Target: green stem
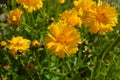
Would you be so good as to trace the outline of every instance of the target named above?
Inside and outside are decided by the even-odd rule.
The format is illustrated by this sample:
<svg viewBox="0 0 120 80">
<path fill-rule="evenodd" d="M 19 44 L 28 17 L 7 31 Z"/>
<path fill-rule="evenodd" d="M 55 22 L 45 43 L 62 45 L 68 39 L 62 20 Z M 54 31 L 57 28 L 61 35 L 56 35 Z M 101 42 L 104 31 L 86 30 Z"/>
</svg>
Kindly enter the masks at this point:
<svg viewBox="0 0 120 80">
<path fill-rule="evenodd" d="M 23 67 L 25 68 L 24 62 L 23 62 L 21 58 L 20 61 Z"/>
<path fill-rule="evenodd" d="M 39 63 L 39 59 L 37 57 L 35 53 L 37 52 L 35 51 L 33 51 L 33 55 L 36 60 L 37 58 L 37 61 L 39 69 L 41 69 L 41 67 Z M 37 70 L 36 74 L 37 73 L 39 80 L 40 78 L 40 72 L 39 74 Z"/>
<path fill-rule="evenodd" d="M 16 4 L 16 0 L 12 0 L 11 3 L 12 9 L 15 9 L 16 5 L 14 4 Z"/>
<path fill-rule="evenodd" d="M 27 24 L 23 22 L 22 21 L 21 25 L 25 26 L 24 29 L 26 27 L 33 32 L 36 33 L 36 30 L 35 30 Z"/>
<path fill-rule="evenodd" d="M 29 14 L 25 9 L 25 15 L 27 24 L 30 25 L 31 23 L 30 16 L 29 18 Z"/>
<path fill-rule="evenodd" d="M 117 47 L 117 45 L 120 41 L 119 42 L 120 38 L 120 34 L 116 35 L 114 42 L 113 40 L 111 44 L 111 41 L 109 44 L 111 45 L 105 46 L 108 48 L 105 48 L 104 52 L 103 50 L 102 60 L 104 60 L 107 55 L 108 55 L 110 50 L 112 50 L 116 45 Z"/>
<path fill-rule="evenodd" d="M 5 57 L 11 65 L 11 61 L 8 55 L 8 50 L 6 49 L 6 47 L 4 48 L 4 51 L 7 51 L 7 52 L 3 52 L 3 53 Z"/>
<path fill-rule="evenodd" d="M 33 27 L 35 23 L 35 21 L 33 13 L 31 13 L 30 15 L 31 17 L 31 21 L 32 19 L 31 24 L 32 22 L 31 26 Z"/>
</svg>

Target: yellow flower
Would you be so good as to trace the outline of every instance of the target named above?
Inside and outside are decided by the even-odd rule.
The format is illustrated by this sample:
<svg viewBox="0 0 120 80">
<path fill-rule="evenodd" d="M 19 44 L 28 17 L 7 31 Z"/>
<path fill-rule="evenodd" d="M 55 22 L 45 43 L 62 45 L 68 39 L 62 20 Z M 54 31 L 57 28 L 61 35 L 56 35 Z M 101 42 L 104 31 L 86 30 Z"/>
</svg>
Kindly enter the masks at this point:
<svg viewBox="0 0 120 80">
<path fill-rule="evenodd" d="M 21 19 L 21 14 L 22 16 L 23 11 L 17 8 L 17 9 L 10 11 L 10 14 L 9 12 L 7 20 L 9 24 L 15 24 L 15 25 L 19 23 Z"/>
<path fill-rule="evenodd" d="M 29 46 L 30 44 L 30 40 L 26 39 L 23 39 L 25 38 L 18 36 L 20 37 L 13 37 L 8 46 L 8 48 L 12 56 L 16 59 L 17 59 L 17 51 L 20 51 L 25 52 L 29 50 L 27 49 L 31 46 Z"/>
<path fill-rule="evenodd" d="M 61 14 L 60 15 L 60 20 L 64 21 L 65 22 L 69 25 L 73 27 L 78 26 L 80 27 L 82 23 L 82 21 L 80 17 L 78 17 L 78 12 L 74 9 L 72 9 L 68 11 L 67 10 Z"/>
<path fill-rule="evenodd" d="M 78 10 L 79 15 L 82 16 L 89 12 L 93 11 L 92 10 L 96 5 L 96 3 L 94 1 L 90 0 L 75 0 L 74 2 L 74 6 L 76 10 L 77 12 Z"/>
<path fill-rule="evenodd" d="M 89 32 L 91 33 L 95 33 L 104 34 L 106 32 L 111 32 L 113 30 L 112 27 L 112 26 L 116 26 L 117 22 L 118 24 L 117 19 L 118 21 L 117 17 L 117 13 L 115 8 L 110 6 L 111 5 L 107 3 L 103 3 L 100 5 L 96 6 L 96 7 L 93 12 L 92 12 L 85 16 L 87 17 L 84 17 L 85 21 L 85 24 L 89 26 L 90 27 Z"/>
<path fill-rule="evenodd" d="M 39 9 L 42 8 L 43 4 L 42 0 L 17 0 L 18 4 L 22 4 L 25 9 L 28 9 L 26 10 L 30 13 Z"/>
<path fill-rule="evenodd" d="M 65 4 L 65 0 L 59 0 L 59 3 L 63 4 L 64 2 Z"/>
<path fill-rule="evenodd" d="M 45 48 L 46 48 L 52 52 L 53 54 L 58 56 L 62 58 L 64 58 L 66 52 L 67 56 L 68 55 L 76 53 L 77 50 L 78 52 L 78 44 L 79 44 L 83 43 L 81 42 L 80 33 L 78 32 L 77 31 L 75 28 L 68 25 L 61 21 L 58 22 L 54 24 L 51 24 L 48 29 L 49 29 L 50 33 L 48 33 L 48 34 L 45 38 Z"/>
<path fill-rule="evenodd" d="M 40 47 L 40 42 L 37 41 L 37 40 L 33 40 L 35 41 L 32 41 L 32 47 L 36 49 Z"/>
<path fill-rule="evenodd" d="M 1 47 L 3 47 L 7 45 L 8 44 L 4 41 L 1 41 L 0 44 Z"/>
</svg>

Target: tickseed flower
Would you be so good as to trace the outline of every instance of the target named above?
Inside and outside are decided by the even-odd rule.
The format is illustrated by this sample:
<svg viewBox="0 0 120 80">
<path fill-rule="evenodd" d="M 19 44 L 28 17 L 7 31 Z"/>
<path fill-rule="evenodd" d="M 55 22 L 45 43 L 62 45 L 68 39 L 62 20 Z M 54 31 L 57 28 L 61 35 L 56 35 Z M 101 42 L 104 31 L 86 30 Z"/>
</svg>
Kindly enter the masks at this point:
<svg viewBox="0 0 120 80">
<path fill-rule="evenodd" d="M 32 46 L 34 49 L 38 49 L 40 46 L 40 42 L 36 40 L 33 40 L 32 42 Z"/>
<path fill-rule="evenodd" d="M 39 9 L 42 8 L 43 4 L 42 0 L 17 0 L 17 3 L 23 5 L 24 8 L 27 9 L 28 12 L 30 13 Z"/>
<path fill-rule="evenodd" d="M 80 37 L 80 33 L 78 32 L 77 31 L 74 27 L 72 27 L 65 23 L 61 21 L 58 22 L 54 24 L 51 24 L 48 28 L 50 32 L 48 34 L 45 38 L 45 48 L 51 51 L 52 53 L 53 54 L 62 58 L 64 58 L 66 52 L 67 55 L 75 54 L 76 52 L 77 50 L 78 52 L 78 44 L 81 44 L 82 42 Z"/>
<path fill-rule="evenodd" d="M 0 44 L 1 47 L 3 47 L 7 45 L 8 44 L 4 41 L 1 41 Z"/>
<path fill-rule="evenodd" d="M 64 11 L 61 15 L 60 13 L 60 20 L 64 21 L 65 22 L 69 25 L 73 27 L 78 26 L 80 27 L 82 23 L 82 21 L 80 17 L 78 17 L 78 12 L 74 9 L 70 9 L 72 10 L 67 11 L 69 10 Z"/>
<path fill-rule="evenodd" d="M 26 71 L 30 72 L 31 71 L 34 69 L 34 64 L 30 63 L 29 62 L 26 66 Z"/>
<path fill-rule="evenodd" d="M 64 2 L 65 4 L 65 0 L 59 0 L 59 3 L 63 4 Z"/>
<path fill-rule="evenodd" d="M 27 52 L 29 47 L 30 47 L 30 40 L 26 39 L 22 38 L 24 37 L 18 36 L 20 37 L 13 37 L 11 41 L 10 39 L 10 42 L 8 46 L 8 48 L 12 56 L 16 59 L 18 58 L 17 55 L 17 51 L 26 52 Z"/>
<path fill-rule="evenodd" d="M 10 11 L 9 15 L 8 13 L 8 19 L 7 17 L 8 24 L 12 24 L 16 25 L 20 22 L 22 13 L 23 13 L 23 11 L 17 8 L 17 9 Z"/>
<path fill-rule="evenodd" d="M 74 0 L 74 7 L 81 17 L 82 16 L 83 16 L 87 13 L 91 12 L 92 10 L 96 5 L 95 1 L 89 0 Z"/>
<path fill-rule="evenodd" d="M 102 34 L 100 35 L 107 33 L 105 32 L 110 32 L 114 29 L 111 27 L 116 26 L 117 22 L 118 24 L 117 19 L 118 21 L 117 17 L 117 13 L 115 8 L 110 6 L 111 5 L 107 3 L 103 3 L 97 6 L 96 7 L 93 12 L 92 12 L 87 15 L 86 14 L 85 23 L 86 24 L 90 27 L 89 32 L 92 33 L 97 33 Z"/>
</svg>

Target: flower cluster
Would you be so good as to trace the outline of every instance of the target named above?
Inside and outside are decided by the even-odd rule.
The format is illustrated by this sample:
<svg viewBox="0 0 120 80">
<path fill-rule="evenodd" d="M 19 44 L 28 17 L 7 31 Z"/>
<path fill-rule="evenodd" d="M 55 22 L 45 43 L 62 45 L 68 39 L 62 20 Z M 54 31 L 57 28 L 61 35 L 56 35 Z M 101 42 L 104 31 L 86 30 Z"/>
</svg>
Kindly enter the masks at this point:
<svg viewBox="0 0 120 80">
<path fill-rule="evenodd" d="M 44 44 L 46 49 L 50 50 L 53 54 L 58 56 L 64 58 L 65 54 L 69 55 L 72 54 L 76 53 L 78 50 L 78 45 L 82 43 L 80 33 L 78 28 L 81 28 L 87 25 L 89 27 L 89 31 L 91 34 L 95 34 L 97 33 L 101 35 L 105 34 L 106 32 L 110 32 L 113 30 L 113 26 L 117 26 L 116 25 L 118 22 L 116 9 L 109 4 L 101 1 L 101 0 L 98 1 L 98 3 L 92 0 L 74 0 L 72 9 L 66 10 L 62 13 L 59 15 L 59 19 L 58 22 L 51 24 L 48 28 L 49 32 L 48 33 L 45 37 Z M 20 50 L 24 52 L 29 48 L 30 40 L 24 39 L 21 37 L 13 37 L 9 45 L 9 50 L 14 57 L 15 58 L 17 58 L 17 51 Z M 43 7 L 43 1 L 41 0 L 17 0 L 17 3 L 23 5 L 24 8 L 27 9 L 28 13 L 31 13 Z M 8 14 L 8 18 L 7 20 L 9 24 L 17 24 L 19 23 L 21 19 L 21 15 L 23 14 L 22 10 L 18 9 L 13 10 Z M 34 40 L 31 45 L 35 49 L 39 48 L 41 44 L 36 40 Z M 62 4 L 66 1 L 64 0 L 60 0 L 58 1 Z M 54 19 L 55 18 L 51 18 L 52 23 Z"/>
<path fill-rule="evenodd" d="M 88 79 L 93 80 L 104 80 L 119 79 L 120 66 L 118 69 L 119 62 L 120 58 L 119 60 L 120 46 L 120 27 L 119 23 L 120 13 L 118 13 L 120 10 L 120 5 L 117 4 L 120 0 L 80 0 L 0 0 L 0 75 L 0 80 L 58 80 L 84 80 Z M 7 3 L 1 4 L 3 1 Z"/>
<path fill-rule="evenodd" d="M 78 51 L 78 47 L 77 49 L 78 44 L 82 43 L 81 38 L 80 40 L 80 35 L 75 28 L 77 26 L 81 28 L 81 24 L 89 26 L 89 32 L 92 34 L 98 33 L 99 34 L 105 34 L 106 32 L 110 32 L 114 29 L 111 28 L 114 26 L 116 26 L 117 22 L 117 14 L 115 8 L 110 6 L 110 4 L 102 2 L 103 1 L 98 1 L 98 3 L 94 2 L 96 1 L 88 0 L 75 0 L 74 3 L 74 7 L 70 10 L 65 10 L 60 16 L 59 22 L 55 23 L 56 24 L 51 24 L 48 29 L 49 29 L 50 32 L 48 34 L 45 38 L 45 44 L 46 48 L 52 52 L 53 54 L 63 58 L 66 52 L 67 56 L 68 55 L 75 53 Z"/>
<path fill-rule="evenodd" d="M 110 4 L 103 2 L 99 0 L 97 4 L 95 1 L 89 0 L 77 0 L 79 1 L 74 1 L 74 5 L 75 9 L 79 12 L 79 14 L 81 17 L 84 25 L 88 25 L 89 27 L 89 32 L 93 34 L 97 33 L 100 34 L 105 34 L 106 32 L 110 32 L 114 29 L 111 28 L 114 26 L 116 26 L 117 22 L 117 13 L 115 8 L 110 6 Z"/>
<path fill-rule="evenodd" d="M 18 59 L 19 55 L 20 52 L 21 55 L 20 56 L 24 57 L 26 54 L 27 53 L 30 51 L 30 47 L 32 50 L 32 48 L 36 50 L 40 48 L 41 44 L 38 40 L 36 40 L 30 41 L 29 39 L 25 39 L 21 36 L 17 36 L 19 37 L 12 37 L 12 39 L 7 42 L 8 41 L 0 41 L 0 47 L 5 48 L 3 47 L 8 48 L 9 51 L 11 55 L 12 55 L 14 59 Z"/>
</svg>

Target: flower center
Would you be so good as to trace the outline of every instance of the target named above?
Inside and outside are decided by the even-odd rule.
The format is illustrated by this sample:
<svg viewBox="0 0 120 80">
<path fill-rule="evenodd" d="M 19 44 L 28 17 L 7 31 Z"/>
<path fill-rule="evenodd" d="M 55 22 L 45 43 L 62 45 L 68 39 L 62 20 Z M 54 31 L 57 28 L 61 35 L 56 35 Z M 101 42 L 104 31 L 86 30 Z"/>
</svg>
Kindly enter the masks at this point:
<svg viewBox="0 0 120 80">
<path fill-rule="evenodd" d="M 12 19 L 13 21 L 17 21 L 17 20 L 16 16 L 13 16 Z"/>
</svg>

